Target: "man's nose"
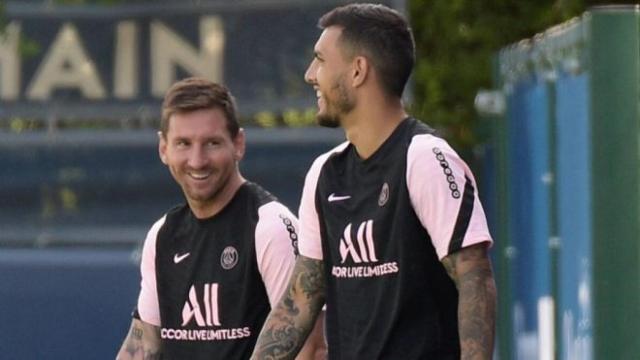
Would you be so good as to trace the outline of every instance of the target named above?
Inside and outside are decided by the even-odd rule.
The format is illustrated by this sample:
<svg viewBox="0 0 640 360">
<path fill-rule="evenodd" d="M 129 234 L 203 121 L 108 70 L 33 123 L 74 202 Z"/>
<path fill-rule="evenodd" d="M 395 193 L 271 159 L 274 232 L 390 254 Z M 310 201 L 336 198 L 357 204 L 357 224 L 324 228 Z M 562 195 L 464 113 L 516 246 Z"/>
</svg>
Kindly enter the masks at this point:
<svg viewBox="0 0 640 360">
<path fill-rule="evenodd" d="M 196 145 L 189 154 L 188 163 L 191 168 L 198 169 L 206 166 L 208 162 L 208 158 L 203 148 Z"/>
<path fill-rule="evenodd" d="M 309 84 L 315 84 L 315 60 L 309 64 L 309 66 L 304 75 L 304 80 Z"/>
</svg>

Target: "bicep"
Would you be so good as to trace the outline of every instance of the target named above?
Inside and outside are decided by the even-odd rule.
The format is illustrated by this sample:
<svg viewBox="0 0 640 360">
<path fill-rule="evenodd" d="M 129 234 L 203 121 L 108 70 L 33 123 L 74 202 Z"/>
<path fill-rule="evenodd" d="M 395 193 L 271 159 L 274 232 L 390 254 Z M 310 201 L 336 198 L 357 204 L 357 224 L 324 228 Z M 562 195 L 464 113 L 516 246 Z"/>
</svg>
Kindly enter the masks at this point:
<svg viewBox="0 0 640 360">
<path fill-rule="evenodd" d="M 117 355 L 116 360 L 161 359 L 161 351 L 160 328 L 156 326 L 147 323 L 139 319 L 133 318 L 129 331 Z"/>
<path fill-rule="evenodd" d="M 488 247 L 490 243 L 487 241 L 466 247 L 448 255 L 442 259 L 442 263 L 451 279 L 455 282 L 457 288 L 460 292 L 462 286 L 467 283 L 481 281 L 485 278 L 493 278 L 490 260 L 488 254 Z"/>
</svg>

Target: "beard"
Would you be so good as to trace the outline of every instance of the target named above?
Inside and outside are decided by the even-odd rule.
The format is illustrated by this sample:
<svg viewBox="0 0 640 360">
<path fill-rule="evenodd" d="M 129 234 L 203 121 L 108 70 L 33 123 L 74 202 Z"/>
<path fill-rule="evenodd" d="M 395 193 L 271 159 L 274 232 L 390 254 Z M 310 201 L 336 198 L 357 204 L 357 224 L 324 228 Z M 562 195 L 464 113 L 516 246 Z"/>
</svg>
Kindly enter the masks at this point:
<svg viewBox="0 0 640 360">
<path fill-rule="evenodd" d="M 336 95 L 336 100 L 334 101 L 329 100 L 327 96 L 325 96 L 325 113 L 319 112 L 316 116 L 317 122 L 320 126 L 332 128 L 340 127 L 342 117 L 352 111 L 355 107 L 355 101 L 347 90 L 343 80 L 344 76 L 340 76 L 332 87 L 330 93 Z"/>
<path fill-rule="evenodd" d="M 319 126 L 330 128 L 336 128 L 340 126 L 340 119 L 337 117 L 333 115 L 327 114 L 318 114 L 316 117 L 317 122 Z"/>
<path fill-rule="evenodd" d="M 232 170 L 226 169 L 213 169 L 209 183 L 203 188 L 190 184 L 188 177 L 180 183 L 184 195 L 189 203 L 198 204 L 205 204 L 215 202 L 230 181 L 232 176 Z"/>
</svg>

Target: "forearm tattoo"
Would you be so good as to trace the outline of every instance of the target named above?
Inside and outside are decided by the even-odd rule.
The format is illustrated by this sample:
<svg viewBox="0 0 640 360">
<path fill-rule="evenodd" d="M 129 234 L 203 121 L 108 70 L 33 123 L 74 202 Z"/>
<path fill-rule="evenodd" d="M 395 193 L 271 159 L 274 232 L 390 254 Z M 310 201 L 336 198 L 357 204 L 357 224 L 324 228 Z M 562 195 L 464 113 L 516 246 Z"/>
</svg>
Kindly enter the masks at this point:
<svg viewBox="0 0 640 360">
<path fill-rule="evenodd" d="M 136 326 L 134 326 L 131 331 L 132 338 L 136 340 L 142 340 L 143 332 L 144 331 L 140 328 Z"/>
<path fill-rule="evenodd" d="M 459 251 L 446 257 L 443 261 L 444 266 L 458 288 L 459 296 L 458 315 L 461 350 L 461 359 L 479 359 L 488 360 L 492 358 L 494 344 L 496 301 L 496 289 L 490 262 L 486 253 L 486 248 L 484 244 L 480 244 Z"/>
<path fill-rule="evenodd" d="M 145 334 L 145 329 L 140 325 L 134 322 L 126 339 L 123 348 L 117 358 L 117 360 L 161 360 L 163 358 L 160 347 L 145 340 L 145 336 L 155 336 L 155 334 Z M 147 331 L 154 331 L 154 329 L 147 329 Z"/>
<path fill-rule="evenodd" d="M 252 359 L 273 360 L 294 359 L 302 347 L 307 337 L 313 328 L 316 319 L 324 303 L 326 281 L 324 271 L 324 266 L 321 260 L 315 260 L 299 255 L 290 280 L 288 290 L 267 319 L 258 339 Z"/>
</svg>

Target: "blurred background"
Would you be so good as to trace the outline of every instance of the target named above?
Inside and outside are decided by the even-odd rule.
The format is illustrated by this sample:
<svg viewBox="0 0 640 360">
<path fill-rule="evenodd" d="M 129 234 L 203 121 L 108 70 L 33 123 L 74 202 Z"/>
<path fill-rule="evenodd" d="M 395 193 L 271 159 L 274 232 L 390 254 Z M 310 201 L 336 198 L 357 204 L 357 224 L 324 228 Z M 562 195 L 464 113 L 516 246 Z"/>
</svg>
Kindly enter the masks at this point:
<svg viewBox="0 0 640 360">
<path fill-rule="evenodd" d="M 237 99 L 242 122 L 247 131 L 248 149 L 241 168 L 246 177 L 262 184 L 296 212 L 305 173 L 314 157 L 345 139 L 341 131 L 314 127 L 315 95 L 302 79 L 318 34 L 317 19 L 332 7 L 354 1 L 313 0 L 157 1 L 111 0 L 0 0 L 0 347 L 1 359 L 113 359 L 128 328 L 139 285 L 139 249 L 150 225 L 172 206 L 183 201 L 180 191 L 157 157 L 157 131 L 161 97 L 172 82 L 195 74 L 228 84 Z M 406 14 L 415 33 L 418 59 L 405 101 L 412 114 L 436 128 L 473 167 L 480 185 L 481 195 L 496 242 L 493 253 L 499 296 L 497 359 L 637 359 L 640 344 L 634 337 L 640 330 L 640 189 L 639 154 L 640 14 L 639 5 L 575 0 L 537 1 L 377 0 Z"/>
</svg>

